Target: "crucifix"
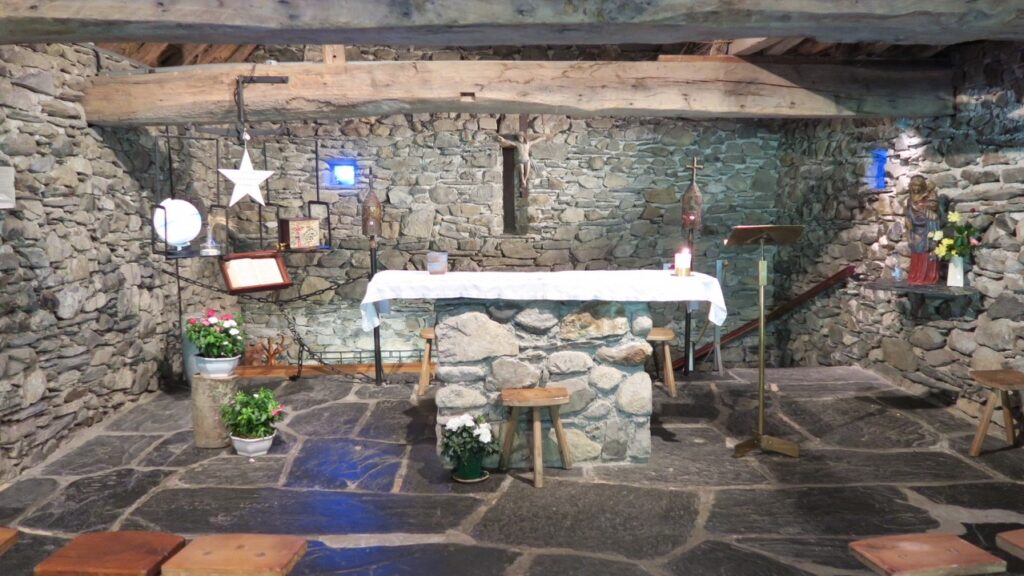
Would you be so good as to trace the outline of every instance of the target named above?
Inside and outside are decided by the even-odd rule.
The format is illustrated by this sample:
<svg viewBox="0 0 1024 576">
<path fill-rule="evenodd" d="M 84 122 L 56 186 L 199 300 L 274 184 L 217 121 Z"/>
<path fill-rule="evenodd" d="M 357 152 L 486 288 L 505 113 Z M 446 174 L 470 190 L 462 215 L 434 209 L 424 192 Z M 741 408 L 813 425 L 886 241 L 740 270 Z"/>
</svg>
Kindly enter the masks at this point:
<svg viewBox="0 0 1024 576">
<path fill-rule="evenodd" d="M 514 150 L 515 173 L 518 183 L 519 196 L 524 199 L 528 198 L 529 193 L 531 168 L 530 147 L 536 142 L 552 138 L 554 134 L 541 134 L 531 138 L 528 133 L 527 118 L 525 114 L 520 116 L 519 131 L 509 138 L 497 134 L 493 135 L 502 148 L 510 148 Z"/>
</svg>

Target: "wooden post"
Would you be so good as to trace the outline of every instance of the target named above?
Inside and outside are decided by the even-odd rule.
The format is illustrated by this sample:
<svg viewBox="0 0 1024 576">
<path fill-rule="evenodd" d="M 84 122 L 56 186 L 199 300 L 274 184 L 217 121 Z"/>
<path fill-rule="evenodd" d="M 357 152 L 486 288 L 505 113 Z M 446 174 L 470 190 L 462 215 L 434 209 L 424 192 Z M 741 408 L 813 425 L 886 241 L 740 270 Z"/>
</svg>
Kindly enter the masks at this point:
<svg viewBox="0 0 1024 576">
<path fill-rule="evenodd" d="M 230 400 L 237 391 L 237 382 L 236 378 L 218 379 L 207 378 L 197 374 L 193 377 L 191 391 L 192 416 L 195 445 L 200 448 L 220 448 L 229 445 L 230 441 L 229 433 L 220 415 L 221 406 Z"/>
</svg>

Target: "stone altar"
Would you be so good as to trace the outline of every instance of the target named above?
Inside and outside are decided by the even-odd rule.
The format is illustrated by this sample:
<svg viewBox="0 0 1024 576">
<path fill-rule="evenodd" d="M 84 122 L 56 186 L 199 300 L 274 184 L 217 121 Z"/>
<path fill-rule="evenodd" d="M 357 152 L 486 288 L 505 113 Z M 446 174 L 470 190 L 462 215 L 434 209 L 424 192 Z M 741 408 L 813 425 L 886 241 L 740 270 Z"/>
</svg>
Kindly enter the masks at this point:
<svg viewBox="0 0 1024 576">
<path fill-rule="evenodd" d="M 571 402 L 562 408 L 561 415 L 574 461 L 583 464 L 602 462 L 647 461 L 651 453 L 650 420 L 652 409 L 652 380 L 643 367 L 653 351 L 645 339 L 653 324 L 646 302 L 528 301 L 437 300 L 436 342 L 438 357 L 437 379 L 441 382 L 436 395 L 439 430 L 449 418 L 465 412 L 484 415 L 497 432 L 509 412 L 499 404 L 500 389 L 516 387 L 564 386 L 571 392 Z M 544 461 L 557 466 L 558 453 L 549 419 L 544 421 Z M 512 466 L 528 465 L 527 439 L 520 429 L 512 455 Z"/>
</svg>

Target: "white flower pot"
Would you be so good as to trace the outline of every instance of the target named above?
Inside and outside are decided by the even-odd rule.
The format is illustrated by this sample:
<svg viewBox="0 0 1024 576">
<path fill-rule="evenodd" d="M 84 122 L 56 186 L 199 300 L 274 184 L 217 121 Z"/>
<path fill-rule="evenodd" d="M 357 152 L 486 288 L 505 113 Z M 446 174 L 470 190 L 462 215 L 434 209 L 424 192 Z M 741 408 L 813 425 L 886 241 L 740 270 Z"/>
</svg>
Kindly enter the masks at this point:
<svg viewBox="0 0 1024 576">
<path fill-rule="evenodd" d="M 271 435 L 263 438 L 249 439 L 231 436 L 232 445 L 238 455 L 249 457 L 266 455 L 270 449 L 276 435 L 276 431 Z"/>
<path fill-rule="evenodd" d="M 963 258 L 959 256 L 952 256 L 949 262 L 947 274 L 947 286 L 954 287 L 964 287 L 964 275 L 965 275 Z"/>
<path fill-rule="evenodd" d="M 201 376 L 209 378 L 220 379 L 230 378 L 239 362 L 240 356 L 228 358 L 207 358 L 196 354 L 196 368 Z"/>
</svg>

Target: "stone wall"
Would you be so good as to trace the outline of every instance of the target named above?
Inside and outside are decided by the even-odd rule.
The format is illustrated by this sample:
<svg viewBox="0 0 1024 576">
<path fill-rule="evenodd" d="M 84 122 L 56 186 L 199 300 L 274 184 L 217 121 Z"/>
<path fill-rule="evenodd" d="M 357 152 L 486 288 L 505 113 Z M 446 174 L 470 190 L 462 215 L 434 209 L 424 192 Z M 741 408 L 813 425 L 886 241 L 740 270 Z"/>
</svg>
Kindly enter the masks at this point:
<svg viewBox="0 0 1024 576">
<path fill-rule="evenodd" d="M 914 382 L 941 390 L 951 396 L 978 397 L 967 371 L 1005 367 L 1024 369 L 1024 299 L 1022 243 L 1024 239 L 1024 66 L 1020 44 L 983 43 L 956 49 L 953 56 L 957 70 L 956 115 L 948 118 L 868 122 L 803 122 L 787 125 L 781 148 L 780 196 L 781 222 L 807 225 L 806 239 L 796 248 L 783 250 L 775 275 L 779 293 L 796 293 L 850 263 L 870 278 L 888 278 L 896 262 L 909 269 L 909 251 L 902 223 L 908 179 L 919 173 L 937 185 L 942 199 L 985 231 L 982 246 L 976 253 L 968 282 L 980 290 L 979 300 L 929 301 L 923 318 L 913 318 L 907 299 L 851 283 L 790 316 L 778 338 L 784 363 L 795 365 L 864 365 L 894 380 Z M 875 147 L 889 150 L 888 188 L 877 194 L 863 183 L 864 165 Z"/>
<path fill-rule="evenodd" d="M 722 253 L 721 242 L 734 224 L 768 222 L 774 219 L 780 133 L 777 123 L 627 118 L 570 119 L 556 116 L 534 117 L 531 129 L 554 136 L 533 146 L 534 178 L 528 206 L 529 227 L 522 235 L 503 232 L 501 153 L 493 134 L 513 132 L 512 118 L 459 114 L 403 115 L 338 122 L 258 127 L 283 132 L 281 137 L 256 137 L 250 148 L 254 163 L 261 168 L 265 144 L 267 166 L 276 173 L 269 182 L 272 207 L 264 210 L 265 247 L 276 238 L 276 217 L 302 216 L 305 201 L 315 198 L 316 177 L 327 169 L 323 163 L 314 171 L 314 138 L 319 139 L 321 158 L 354 157 L 374 172 L 376 191 L 384 203 L 384 231 L 379 255 L 382 269 L 423 269 L 427 250 L 447 250 L 454 270 L 545 270 L 661 267 L 682 242 L 678 199 L 690 180 L 689 164 L 694 155 L 705 165 L 697 180 L 705 194 L 707 233 L 698 243 L 696 269 L 714 273 L 714 258 L 722 256 L 733 260 L 726 286 L 731 327 L 755 317 L 755 282 L 745 271 L 754 268 L 752 251 Z M 360 200 L 368 190 L 365 176 L 355 190 L 322 189 L 322 198 L 331 203 L 335 251 L 323 254 L 290 254 L 286 258 L 296 286 L 279 294 L 281 300 L 351 281 L 309 301 L 286 306 L 304 339 L 320 351 L 372 350 L 371 337 L 359 328 L 358 300 L 363 296 L 369 265 L 367 243 L 360 233 Z M 434 319 L 430 303 L 398 302 L 382 323 L 384 350 L 416 350 L 422 347 L 418 329 Z M 178 164 L 190 166 L 192 187 L 201 205 L 212 201 L 214 144 L 197 142 L 178 152 Z M 281 307 L 244 301 L 243 310 L 257 332 L 267 334 L 286 329 Z M 259 221 L 255 205 L 246 200 L 231 211 L 239 247 L 255 247 Z M 653 310 L 656 323 L 678 327 L 683 314 L 680 305 L 660 305 Z M 237 162 L 241 149 L 224 139 L 223 165 Z M 705 321 L 701 312 L 695 330 Z"/>
<path fill-rule="evenodd" d="M 0 211 L 0 483 L 44 458 L 77 429 L 96 422 L 143 391 L 157 388 L 158 373 L 174 348 L 173 298 L 150 255 L 148 193 L 137 175 L 148 175 L 153 164 L 151 136 L 142 131 L 101 131 L 87 127 L 80 102 L 84 79 L 102 69 L 124 68 L 128 65 L 80 46 L 48 45 L 44 46 L 0 46 L 0 166 L 15 167 L 16 208 Z"/>
<path fill-rule="evenodd" d="M 573 458 L 580 463 L 626 461 L 646 462 L 651 453 L 650 418 L 652 410 L 652 383 L 643 366 L 652 353 L 651 345 L 644 340 L 653 325 L 647 305 L 638 303 L 522 302 L 483 302 L 449 300 L 437 302 L 438 390 L 436 396 L 439 432 L 448 419 L 463 413 L 482 415 L 497 431 L 509 412 L 500 402 L 500 393 L 504 388 L 563 387 L 570 392 L 570 402 L 559 409 Z M 513 465 L 524 465 L 531 460 L 525 432 L 532 417 L 530 409 L 523 409 L 519 435 L 513 449 Z M 558 453 L 548 415 L 544 414 L 545 460 L 558 462 Z"/>
</svg>

